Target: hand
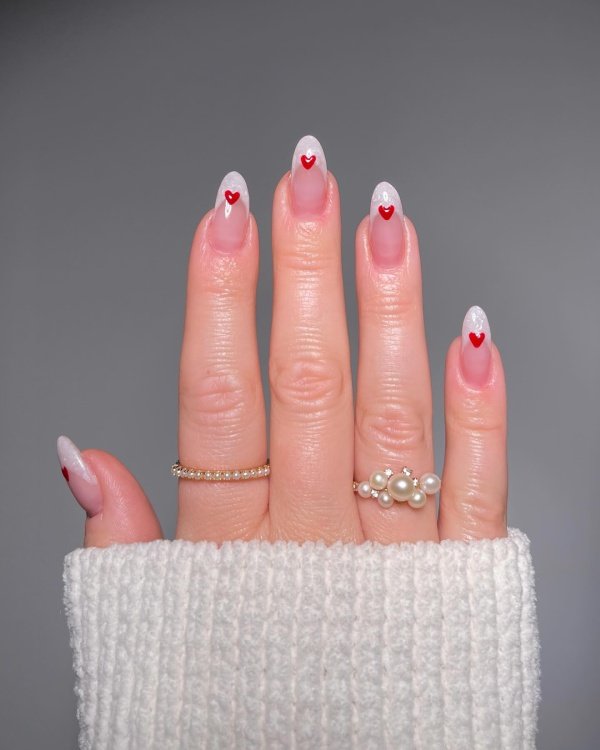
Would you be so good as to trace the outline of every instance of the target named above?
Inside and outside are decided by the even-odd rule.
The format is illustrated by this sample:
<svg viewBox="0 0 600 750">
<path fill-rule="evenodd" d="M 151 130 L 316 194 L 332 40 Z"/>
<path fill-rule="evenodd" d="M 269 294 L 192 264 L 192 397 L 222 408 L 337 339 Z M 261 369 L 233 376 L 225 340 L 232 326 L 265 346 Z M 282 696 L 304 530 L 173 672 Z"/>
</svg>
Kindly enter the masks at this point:
<svg viewBox="0 0 600 750">
<path fill-rule="evenodd" d="M 259 256 L 258 233 L 243 178 L 235 172 L 226 176 L 218 190 L 216 208 L 206 214 L 198 226 L 190 251 L 179 387 L 179 460 L 186 466 L 221 469 L 259 466 L 270 457 L 271 476 L 242 481 L 202 481 L 180 478 L 176 537 L 189 540 L 277 539 L 391 543 L 405 541 L 506 537 L 507 466 L 505 385 L 501 357 L 491 338 L 486 316 L 480 308 L 469 309 L 461 333 L 448 348 L 445 377 L 446 452 L 438 517 L 435 496 L 430 496 L 418 510 L 401 501 L 385 509 L 373 498 L 362 498 L 353 491 L 352 479 L 365 480 L 377 469 L 411 467 L 417 477 L 434 470 L 431 387 L 423 317 L 420 261 L 416 230 L 403 212 L 397 192 L 385 182 L 376 187 L 369 212 L 356 231 L 356 271 L 360 341 L 356 403 L 354 407 L 341 263 L 339 192 L 319 143 L 308 135 L 298 143 L 291 168 L 275 189 L 272 220 L 274 279 L 273 319 L 269 363 L 271 400 L 269 453 L 255 326 L 255 303 Z M 60 464 L 74 496 L 86 510 L 85 547 L 162 539 L 160 524 L 141 486 L 117 457 L 94 448 L 81 452 L 63 435 L 58 442 Z M 164 456 L 166 472 L 172 460 Z"/>
</svg>

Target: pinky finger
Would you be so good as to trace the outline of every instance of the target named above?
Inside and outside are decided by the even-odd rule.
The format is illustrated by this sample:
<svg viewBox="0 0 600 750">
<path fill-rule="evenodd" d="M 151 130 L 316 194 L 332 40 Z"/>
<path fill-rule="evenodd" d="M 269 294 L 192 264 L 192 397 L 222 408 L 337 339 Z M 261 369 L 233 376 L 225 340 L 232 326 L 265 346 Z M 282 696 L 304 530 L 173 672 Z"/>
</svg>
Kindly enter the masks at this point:
<svg viewBox="0 0 600 750">
<path fill-rule="evenodd" d="M 86 512 L 84 547 L 106 547 L 112 544 L 152 541 L 163 538 L 161 527 L 153 508 L 140 485 L 128 469 L 114 456 L 104 451 L 89 449 L 82 453 L 68 437 L 61 435 L 56 442 L 61 471 L 74 497 Z"/>
<path fill-rule="evenodd" d="M 479 306 L 470 307 L 465 317 L 461 337 L 454 340 L 449 349 L 446 361 L 445 390 L 446 450 L 438 526 L 440 539 L 477 539 L 503 537 L 507 535 L 507 489 L 508 485 L 506 435 L 507 431 L 505 382 L 501 356 L 492 341 L 487 315 Z"/>
</svg>

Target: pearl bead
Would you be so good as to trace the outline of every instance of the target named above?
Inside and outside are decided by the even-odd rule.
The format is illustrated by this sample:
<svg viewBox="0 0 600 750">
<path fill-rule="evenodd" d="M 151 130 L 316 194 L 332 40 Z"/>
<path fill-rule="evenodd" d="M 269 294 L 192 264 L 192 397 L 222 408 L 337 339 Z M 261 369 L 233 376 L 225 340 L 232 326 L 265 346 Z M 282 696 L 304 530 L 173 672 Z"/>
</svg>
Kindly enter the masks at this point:
<svg viewBox="0 0 600 750">
<path fill-rule="evenodd" d="M 420 478 L 419 483 L 422 490 L 428 495 L 433 495 L 439 492 L 441 485 L 441 480 L 436 474 L 432 473 L 424 473 Z"/>
<path fill-rule="evenodd" d="M 424 506 L 427 500 L 427 496 L 423 490 L 416 488 L 408 500 L 408 504 L 413 508 L 420 508 Z"/>
<path fill-rule="evenodd" d="M 385 491 L 380 491 L 378 497 L 378 501 L 381 507 L 385 508 L 389 508 L 394 504 L 394 499 L 388 492 L 384 490 Z"/>
<path fill-rule="evenodd" d="M 408 500 L 414 492 L 414 486 L 412 480 L 406 475 L 402 473 L 393 475 L 388 481 L 387 488 L 394 499 L 402 502 Z"/>
<path fill-rule="evenodd" d="M 374 471 L 371 475 L 369 481 L 371 487 L 378 490 L 382 490 L 386 488 L 388 480 L 388 478 L 383 471 Z"/>
<path fill-rule="evenodd" d="M 371 487 L 368 481 L 362 481 L 358 486 L 357 491 L 360 497 L 367 498 L 371 496 Z"/>
</svg>

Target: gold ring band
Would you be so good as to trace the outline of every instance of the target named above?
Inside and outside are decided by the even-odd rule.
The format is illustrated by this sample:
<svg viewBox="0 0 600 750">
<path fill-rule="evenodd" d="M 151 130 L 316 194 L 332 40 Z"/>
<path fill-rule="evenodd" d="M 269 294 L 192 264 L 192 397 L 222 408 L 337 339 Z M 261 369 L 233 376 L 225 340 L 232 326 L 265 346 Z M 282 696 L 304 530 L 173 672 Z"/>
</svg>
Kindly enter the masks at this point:
<svg viewBox="0 0 600 750">
<path fill-rule="evenodd" d="M 258 466 L 241 469 L 202 469 L 194 467 L 183 466 L 178 459 L 171 467 L 171 474 L 179 478 L 209 481 L 235 481 L 255 479 L 270 475 L 270 469 L 269 458 L 265 464 Z"/>
</svg>

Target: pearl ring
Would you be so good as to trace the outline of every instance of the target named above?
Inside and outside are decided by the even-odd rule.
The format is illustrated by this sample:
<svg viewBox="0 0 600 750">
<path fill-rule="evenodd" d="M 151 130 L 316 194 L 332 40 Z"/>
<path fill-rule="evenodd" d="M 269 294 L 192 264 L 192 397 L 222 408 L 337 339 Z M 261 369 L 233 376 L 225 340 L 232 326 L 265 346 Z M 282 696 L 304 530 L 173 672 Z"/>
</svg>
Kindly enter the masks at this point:
<svg viewBox="0 0 600 750">
<path fill-rule="evenodd" d="M 430 472 L 424 474 L 419 478 L 414 477 L 412 469 L 405 467 L 398 473 L 394 474 L 393 470 L 389 467 L 382 471 L 377 470 L 372 473 L 369 479 L 361 482 L 353 481 L 353 489 L 362 498 L 374 497 L 383 508 L 390 508 L 394 502 L 407 502 L 410 507 L 417 509 L 425 505 L 428 495 L 435 495 L 440 489 L 442 480 L 435 474 Z M 258 466 L 241 469 L 203 469 L 185 466 L 178 460 L 171 467 L 171 474 L 179 478 L 209 481 L 235 481 L 262 478 L 270 475 L 270 464 L 268 458 L 266 463 Z"/>
<path fill-rule="evenodd" d="M 365 499 L 371 497 L 377 499 L 381 507 L 390 508 L 395 502 L 408 502 L 409 506 L 416 509 L 424 507 L 428 495 L 435 495 L 441 489 L 441 479 L 434 473 L 429 472 L 424 474 L 419 478 L 414 477 L 412 469 L 404 466 L 400 472 L 395 474 L 389 467 L 382 471 L 378 470 L 373 472 L 368 480 L 353 483 L 353 489 L 361 497 Z"/>
</svg>

